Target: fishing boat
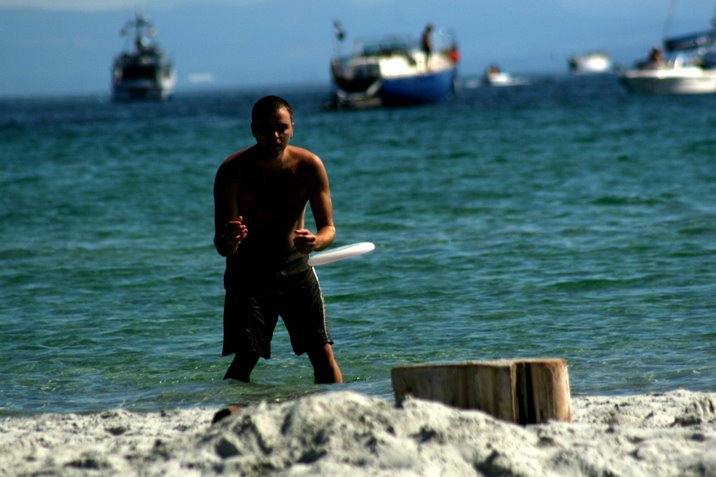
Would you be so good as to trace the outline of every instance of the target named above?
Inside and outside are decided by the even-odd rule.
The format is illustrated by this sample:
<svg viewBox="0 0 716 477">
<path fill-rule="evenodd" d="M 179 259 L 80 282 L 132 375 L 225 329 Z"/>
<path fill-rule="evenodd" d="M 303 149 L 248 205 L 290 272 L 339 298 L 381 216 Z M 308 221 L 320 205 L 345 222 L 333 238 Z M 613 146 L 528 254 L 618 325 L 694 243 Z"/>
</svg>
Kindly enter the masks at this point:
<svg viewBox="0 0 716 477">
<path fill-rule="evenodd" d="M 330 104 L 332 108 L 358 108 L 380 106 L 403 106 L 437 102 L 445 100 L 455 95 L 457 80 L 457 65 L 459 61 L 459 52 L 455 42 L 451 35 L 440 32 L 440 42 L 443 46 L 426 53 L 418 41 L 409 37 L 389 36 L 373 39 L 357 41 L 352 54 L 334 56 L 330 63 L 332 83 L 332 99 Z M 450 36 L 451 40 L 446 42 L 444 36 Z"/>
<path fill-rule="evenodd" d="M 682 36 L 663 39 L 661 47 L 652 48 L 647 59 L 636 63 L 634 67 L 620 74 L 620 81 L 628 91 L 637 93 L 658 94 L 709 94 L 716 93 L 716 16 L 710 30 Z"/>
<path fill-rule="evenodd" d="M 612 63 L 608 53 L 601 51 L 585 53 L 587 54 L 573 56 L 568 59 L 568 65 L 570 73 L 579 74 L 593 74 L 606 73 L 612 71 Z"/>
<path fill-rule="evenodd" d="M 173 64 L 156 42 L 152 40 L 155 35 L 155 31 L 150 21 L 140 13 L 136 13 L 135 18 L 127 22 L 121 32 L 122 36 L 130 36 L 132 46 L 126 49 L 115 57 L 112 67 L 112 98 L 116 101 L 151 100 L 165 100 L 173 94 L 176 83 L 176 75 Z"/>
</svg>

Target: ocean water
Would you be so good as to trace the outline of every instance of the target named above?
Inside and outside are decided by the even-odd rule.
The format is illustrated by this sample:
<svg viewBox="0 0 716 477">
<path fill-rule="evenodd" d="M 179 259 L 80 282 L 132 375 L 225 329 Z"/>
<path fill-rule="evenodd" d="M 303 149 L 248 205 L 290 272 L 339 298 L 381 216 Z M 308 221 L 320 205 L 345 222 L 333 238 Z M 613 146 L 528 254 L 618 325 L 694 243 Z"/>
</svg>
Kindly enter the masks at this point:
<svg viewBox="0 0 716 477">
<path fill-rule="evenodd" d="M 530 86 L 510 88 L 464 88 L 457 100 L 424 107 L 333 112 L 321 109 L 328 96 L 324 87 L 184 93 L 164 104 L 111 104 L 105 96 L 0 100 L 0 415 L 95 411 L 118 407 L 146 410 L 283 400 L 328 389 L 349 389 L 392 400 L 390 370 L 394 365 L 530 357 L 561 357 L 568 360 L 572 395 L 610 395 L 686 389 L 716 392 L 716 96 L 647 97 L 625 94 L 613 76 L 579 77 L 536 77 Z M 378 248 L 371 254 L 318 268 L 337 356 L 347 383 L 336 387 L 315 386 L 307 358 L 293 356 L 282 323 L 274 335 L 272 360 L 260 361 L 248 385 L 221 380 L 231 357 L 221 357 L 224 263 L 212 247 L 212 183 L 217 166 L 229 153 L 252 143 L 248 120 L 253 101 L 265 94 L 281 94 L 295 105 L 296 144 L 311 149 L 324 160 L 330 176 L 338 235 L 335 245 L 371 240 Z"/>
</svg>

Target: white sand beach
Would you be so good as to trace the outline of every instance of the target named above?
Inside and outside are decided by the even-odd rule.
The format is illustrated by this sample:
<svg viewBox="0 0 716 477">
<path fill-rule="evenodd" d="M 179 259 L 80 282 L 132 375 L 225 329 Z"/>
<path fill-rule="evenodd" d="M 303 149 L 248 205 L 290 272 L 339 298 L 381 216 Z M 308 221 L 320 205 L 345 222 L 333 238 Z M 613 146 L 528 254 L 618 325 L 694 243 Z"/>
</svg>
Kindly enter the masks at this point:
<svg viewBox="0 0 716 477">
<path fill-rule="evenodd" d="M 666 393 L 617 397 L 572 397 L 572 422 L 521 426 L 499 421 L 480 411 L 457 410 L 434 402 L 408 399 L 400 409 L 391 401 L 347 391 L 321 393 L 278 404 L 262 404 L 246 407 L 214 424 L 210 423 L 217 409 L 188 409 L 139 414 L 117 409 L 90 415 L 54 414 L 0 419 L 0 476 L 212 476 L 216 475 L 275 476 L 400 476 L 631 476 L 716 476 L 716 394 L 679 390 Z"/>
</svg>

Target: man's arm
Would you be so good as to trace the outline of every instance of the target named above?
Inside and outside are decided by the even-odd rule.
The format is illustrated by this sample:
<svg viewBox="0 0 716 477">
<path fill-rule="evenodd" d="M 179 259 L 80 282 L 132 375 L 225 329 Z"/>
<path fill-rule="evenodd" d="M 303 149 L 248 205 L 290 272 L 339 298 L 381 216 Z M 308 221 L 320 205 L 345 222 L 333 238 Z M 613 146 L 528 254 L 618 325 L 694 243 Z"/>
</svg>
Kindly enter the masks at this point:
<svg viewBox="0 0 716 477">
<path fill-rule="evenodd" d="M 294 242 L 297 249 L 304 253 L 323 249 L 330 245 L 335 239 L 336 230 L 333 221 L 333 211 L 328 176 L 322 161 L 312 153 L 308 153 L 306 162 L 309 175 L 307 179 L 308 185 L 308 197 L 317 230 L 314 235 L 307 229 L 301 228 L 295 231 Z"/>
<path fill-rule="evenodd" d="M 328 175 L 322 161 L 316 156 L 314 156 L 315 160 L 314 167 L 315 172 L 311 187 L 309 191 L 309 200 L 316 227 L 316 243 L 313 250 L 321 250 L 332 244 L 335 238 L 336 231 L 333 220 L 332 198 L 331 197 Z"/>
<path fill-rule="evenodd" d="M 236 192 L 233 186 L 227 177 L 226 166 L 226 161 L 219 169 L 216 176 L 214 186 L 214 199 L 215 213 L 214 217 L 215 227 L 214 244 L 218 253 L 223 256 L 230 256 L 236 253 L 237 248 L 242 239 L 246 237 L 247 233 L 246 227 L 243 224 L 243 218 L 238 215 L 236 200 Z"/>
</svg>

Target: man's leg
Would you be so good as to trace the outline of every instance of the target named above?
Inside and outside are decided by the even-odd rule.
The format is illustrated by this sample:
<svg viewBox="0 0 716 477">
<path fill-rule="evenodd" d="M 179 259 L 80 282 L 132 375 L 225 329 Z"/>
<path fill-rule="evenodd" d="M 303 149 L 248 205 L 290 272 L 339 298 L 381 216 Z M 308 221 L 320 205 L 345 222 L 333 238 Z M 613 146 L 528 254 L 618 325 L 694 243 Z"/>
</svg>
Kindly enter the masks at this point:
<svg viewBox="0 0 716 477">
<path fill-rule="evenodd" d="M 253 353 L 239 353 L 237 352 L 223 379 L 233 379 L 244 382 L 249 382 L 251 373 L 258 361 L 260 355 Z"/>
<path fill-rule="evenodd" d="M 331 344 L 328 343 L 319 348 L 307 351 L 307 353 L 314 369 L 314 379 L 316 383 L 323 384 L 342 383 L 343 379 L 341 371 L 335 359 Z"/>
</svg>

